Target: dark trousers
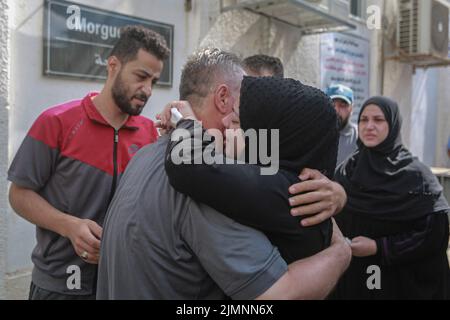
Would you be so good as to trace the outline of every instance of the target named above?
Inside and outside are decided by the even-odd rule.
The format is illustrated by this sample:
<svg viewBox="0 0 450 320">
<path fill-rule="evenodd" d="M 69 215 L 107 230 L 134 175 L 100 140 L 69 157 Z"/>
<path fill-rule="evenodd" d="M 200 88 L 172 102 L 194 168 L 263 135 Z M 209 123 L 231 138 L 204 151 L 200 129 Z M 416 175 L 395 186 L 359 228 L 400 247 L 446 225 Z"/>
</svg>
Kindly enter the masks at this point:
<svg viewBox="0 0 450 320">
<path fill-rule="evenodd" d="M 55 292 L 49 291 L 36 286 L 33 282 L 31 282 L 29 296 L 29 300 L 95 300 L 96 298 L 95 294 L 89 295 L 72 295 L 62 294 Z"/>
</svg>

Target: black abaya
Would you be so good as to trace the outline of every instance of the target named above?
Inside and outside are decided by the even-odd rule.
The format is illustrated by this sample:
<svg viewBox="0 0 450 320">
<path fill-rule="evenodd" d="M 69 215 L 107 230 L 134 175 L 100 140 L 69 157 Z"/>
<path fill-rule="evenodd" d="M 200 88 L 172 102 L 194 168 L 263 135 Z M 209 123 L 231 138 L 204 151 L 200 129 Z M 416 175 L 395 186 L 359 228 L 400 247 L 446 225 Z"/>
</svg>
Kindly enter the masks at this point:
<svg viewBox="0 0 450 320">
<path fill-rule="evenodd" d="M 345 237 L 353 238 L 363 236 L 375 240 L 377 245 L 377 255 L 365 257 L 354 257 L 349 268 L 339 282 L 333 297 L 340 299 L 449 299 L 450 271 L 446 253 L 449 237 L 448 205 L 442 193 L 442 188 L 430 170 L 415 157 L 403 146 L 400 135 L 401 119 L 397 104 L 392 100 L 382 97 L 374 97 L 365 102 L 360 112 L 360 116 L 368 105 L 377 105 L 382 111 L 389 126 L 388 137 L 376 147 L 368 148 L 358 139 L 358 150 L 337 169 L 335 177 L 336 181 L 342 184 L 348 196 L 347 204 L 336 219 Z M 367 280 L 373 275 L 367 271 L 370 266 L 380 267 L 381 289 L 368 289 Z"/>
</svg>

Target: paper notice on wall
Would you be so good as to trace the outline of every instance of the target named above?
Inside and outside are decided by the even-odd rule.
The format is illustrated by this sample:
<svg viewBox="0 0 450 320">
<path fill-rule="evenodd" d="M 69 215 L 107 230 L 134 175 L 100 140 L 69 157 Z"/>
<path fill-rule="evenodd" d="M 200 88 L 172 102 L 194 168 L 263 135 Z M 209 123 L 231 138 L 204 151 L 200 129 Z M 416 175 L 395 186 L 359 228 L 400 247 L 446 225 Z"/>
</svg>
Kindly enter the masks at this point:
<svg viewBox="0 0 450 320">
<path fill-rule="evenodd" d="M 330 84 L 342 84 L 351 88 L 354 93 L 354 102 L 352 119 L 355 123 L 362 104 L 369 96 L 369 71 L 370 67 L 369 60 L 369 41 L 345 34 L 337 33 L 329 33 L 321 35 L 320 50 L 321 86 L 324 91 Z"/>
</svg>

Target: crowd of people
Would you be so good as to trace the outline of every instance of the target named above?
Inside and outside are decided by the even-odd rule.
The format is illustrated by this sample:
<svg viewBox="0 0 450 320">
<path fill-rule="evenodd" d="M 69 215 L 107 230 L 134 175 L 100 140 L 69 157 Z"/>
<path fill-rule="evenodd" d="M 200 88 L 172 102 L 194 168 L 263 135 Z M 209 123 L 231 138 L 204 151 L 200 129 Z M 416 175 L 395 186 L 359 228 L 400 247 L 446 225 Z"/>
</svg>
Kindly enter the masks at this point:
<svg viewBox="0 0 450 320">
<path fill-rule="evenodd" d="M 363 104 L 355 125 L 351 120 L 354 98 L 352 89 L 342 84 L 330 84 L 325 92 L 284 76 L 284 69 L 280 59 L 260 54 L 242 59 L 232 53 L 216 48 L 199 49 L 189 57 L 182 70 L 178 99 L 168 102 L 155 122 L 140 115 L 160 76 L 164 61 L 170 53 L 164 40 L 158 33 L 140 26 L 127 26 L 123 31 L 107 62 L 108 77 L 100 93 L 88 93 L 83 99 L 67 102 L 44 111 L 33 124 L 14 158 L 8 173 L 11 206 L 22 217 L 36 225 L 37 244 L 32 254 L 33 270 L 29 298 L 33 300 L 118 299 L 450 299 L 450 271 L 446 252 L 449 240 L 448 204 L 437 180 L 430 170 L 408 151 L 401 141 L 401 117 L 397 103 L 386 97 L 371 97 Z M 374 285 L 368 285 L 373 267 L 380 274 Z M 275 144 L 264 136 L 259 132 L 275 133 Z M 272 164 L 277 168 L 272 174 L 260 174 Z M 276 155 L 275 163 L 268 164 L 266 154 Z M 175 120 L 171 117 L 174 108 L 182 119 Z M 211 154 L 211 161 L 206 161 L 204 154 Z M 252 141 L 249 132 L 257 133 Z"/>
</svg>

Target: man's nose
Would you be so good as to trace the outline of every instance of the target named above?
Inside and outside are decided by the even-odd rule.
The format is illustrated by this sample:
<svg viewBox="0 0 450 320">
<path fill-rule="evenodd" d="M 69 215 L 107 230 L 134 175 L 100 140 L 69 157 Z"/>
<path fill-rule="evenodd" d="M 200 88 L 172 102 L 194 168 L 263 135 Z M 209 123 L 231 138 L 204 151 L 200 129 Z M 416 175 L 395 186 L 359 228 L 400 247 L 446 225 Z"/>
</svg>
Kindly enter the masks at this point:
<svg viewBox="0 0 450 320">
<path fill-rule="evenodd" d="M 142 87 L 142 91 L 145 93 L 147 97 L 150 97 L 152 93 L 152 85 L 150 84 L 151 85 L 146 85 Z"/>
</svg>

